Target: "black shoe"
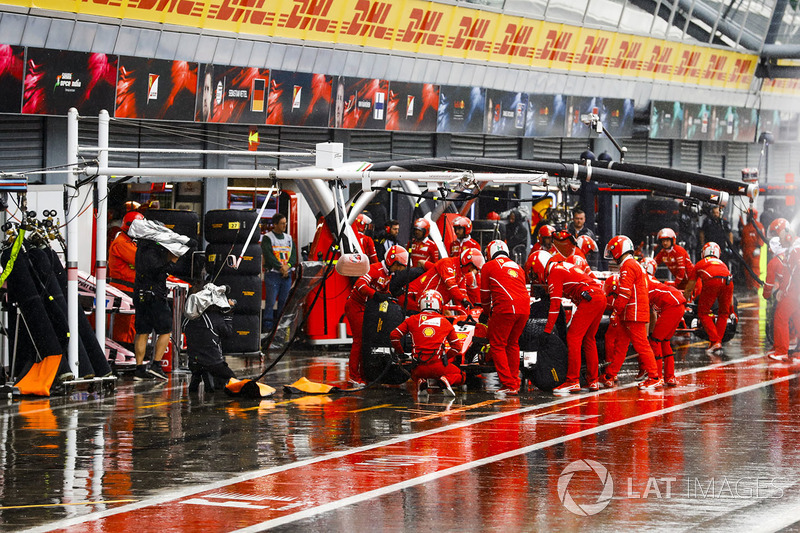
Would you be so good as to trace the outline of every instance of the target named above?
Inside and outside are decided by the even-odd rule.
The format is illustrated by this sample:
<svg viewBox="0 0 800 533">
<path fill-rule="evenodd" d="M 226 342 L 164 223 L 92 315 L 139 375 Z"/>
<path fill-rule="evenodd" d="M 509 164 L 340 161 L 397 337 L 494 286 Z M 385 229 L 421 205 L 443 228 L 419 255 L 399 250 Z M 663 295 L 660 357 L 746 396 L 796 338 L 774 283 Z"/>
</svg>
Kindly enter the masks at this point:
<svg viewBox="0 0 800 533">
<path fill-rule="evenodd" d="M 134 381 L 149 381 L 155 379 L 148 371 L 145 365 L 137 365 L 134 374 Z"/>
<path fill-rule="evenodd" d="M 166 381 L 170 378 L 166 375 L 161 367 L 160 361 L 155 361 L 147 367 L 147 372 L 151 375 L 157 379 L 160 379 Z"/>
</svg>

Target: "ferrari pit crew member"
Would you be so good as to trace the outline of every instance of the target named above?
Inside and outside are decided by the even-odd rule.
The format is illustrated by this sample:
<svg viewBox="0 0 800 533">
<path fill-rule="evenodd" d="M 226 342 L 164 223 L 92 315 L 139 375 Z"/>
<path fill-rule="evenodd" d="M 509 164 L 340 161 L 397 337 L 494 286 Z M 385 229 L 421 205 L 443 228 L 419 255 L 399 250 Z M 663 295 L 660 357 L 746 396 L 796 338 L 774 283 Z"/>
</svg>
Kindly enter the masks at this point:
<svg viewBox="0 0 800 533">
<path fill-rule="evenodd" d="M 603 289 L 607 299 L 607 309 L 611 314 L 608 327 L 604 338 L 605 344 L 605 355 L 608 366 L 612 369 L 616 368 L 617 372 L 624 362 L 630 344 L 630 340 L 626 332 L 622 326 L 618 317 L 614 310 L 614 303 L 618 294 L 619 274 L 613 274 L 603 282 Z M 615 386 L 618 380 L 615 372 L 613 375 L 607 371 L 601 377 L 602 385 L 606 388 L 611 388 Z"/>
<path fill-rule="evenodd" d="M 519 375 L 520 356 L 519 339 L 524 329 L 530 314 L 530 301 L 524 272 L 517 263 L 510 259 L 508 246 L 501 240 L 494 240 L 487 245 L 486 256 L 491 259 L 485 263 L 481 270 L 481 304 L 484 311 L 489 317 L 488 322 L 489 355 L 495 366 L 502 387 L 496 392 L 510 395 L 517 395 L 521 382 Z"/>
<path fill-rule="evenodd" d="M 411 262 L 411 267 L 424 267 L 426 270 L 430 268 L 440 259 L 439 252 L 435 243 L 429 236 L 430 230 L 430 222 L 423 218 L 419 218 L 414 222 L 413 231 L 413 237 L 410 250 Z"/>
<path fill-rule="evenodd" d="M 582 268 L 588 273 L 590 269 L 588 262 L 582 251 L 578 247 L 577 238 L 566 230 L 560 230 L 555 233 L 553 237 L 553 242 L 556 252 L 553 256 L 555 261 L 559 262 L 563 261 L 577 266 Z"/>
<path fill-rule="evenodd" d="M 553 394 L 562 395 L 580 391 L 580 373 L 582 352 L 585 359 L 588 376 L 588 389 L 594 391 L 599 389 L 598 374 L 598 355 L 595 337 L 606 305 L 606 299 L 601 286 L 580 267 L 564 262 L 558 262 L 547 252 L 537 251 L 533 261 L 533 268 L 536 279 L 547 284 L 550 297 L 550 308 L 544 333 L 548 335 L 552 333 L 564 298 L 570 299 L 576 306 L 567 332 L 568 366 L 566 381 L 553 390 Z"/>
<path fill-rule="evenodd" d="M 361 213 L 356 218 L 352 226 L 362 250 L 368 257 L 371 264 L 378 263 L 379 259 L 375 248 L 374 241 L 364 233 L 372 222 L 372 220 L 368 215 Z"/>
<path fill-rule="evenodd" d="M 391 344 L 396 352 L 403 354 L 402 339 L 404 335 L 410 334 L 412 342 L 412 358 L 419 363 L 411 373 L 411 382 L 416 384 L 418 393 L 426 392 L 428 379 L 437 379 L 443 384 L 445 395 L 456 396 L 452 388 L 465 382 L 465 375 L 454 362 L 455 357 L 460 354 L 462 342 L 458 337 L 451 323 L 442 315 L 443 301 L 441 294 L 434 290 L 427 290 L 419 297 L 420 313 L 407 318 L 390 334 Z M 449 343 L 449 347 L 445 349 L 445 342 Z"/>
<path fill-rule="evenodd" d="M 142 213 L 135 211 L 129 211 L 123 218 L 120 231 L 111 243 L 108 250 L 108 273 L 110 285 L 119 289 L 133 297 L 134 281 L 136 276 L 135 263 L 137 247 L 136 242 L 127 234 L 133 220 L 144 219 Z M 114 320 L 112 338 L 117 341 L 133 345 L 135 335 L 134 320 L 134 315 L 126 314 L 117 314 Z"/>
<path fill-rule="evenodd" d="M 639 357 L 640 364 L 649 377 L 638 386 L 643 390 L 650 390 L 664 386 L 664 382 L 659 376 L 653 351 L 648 341 L 647 334 L 650 312 L 646 273 L 633 256 L 634 247 L 632 242 L 627 236 L 617 235 L 610 240 L 604 251 L 604 258 L 613 259 L 619 266 L 619 281 L 616 298 L 614 302 L 614 311 Z M 615 361 L 615 364 L 608 366 L 604 378 L 604 385 L 614 381 L 623 361 Z"/>
<path fill-rule="evenodd" d="M 553 247 L 553 236 L 556 232 L 555 228 L 551 225 L 547 224 L 540 227 L 537 237 L 537 241 L 531 248 L 531 252 L 539 250 L 543 250 L 552 254 L 556 251 Z"/>
<path fill-rule="evenodd" d="M 463 216 L 458 216 L 453 221 L 452 225 L 456 238 L 450 243 L 449 254 L 450 257 L 458 257 L 464 249 L 473 248 L 480 250 L 480 244 L 472 238 L 470 236 L 472 229 L 472 222 L 467 218 Z"/>
<path fill-rule="evenodd" d="M 783 218 L 777 218 L 769 225 L 768 237 L 778 237 L 783 248 L 785 248 L 785 267 L 780 287 L 775 293 L 777 303 L 775 307 L 774 320 L 773 349 L 769 357 L 776 360 L 785 361 L 789 359 L 790 330 L 789 325 L 791 321 L 796 327 L 800 324 L 800 238 L 796 237 L 787 220 Z"/>
<path fill-rule="evenodd" d="M 689 281 L 694 276 L 694 266 L 687 251 L 683 247 L 676 244 L 676 233 L 670 228 L 663 228 L 658 232 L 657 238 L 661 246 L 661 248 L 655 257 L 656 265 L 665 264 L 674 278 L 676 286 L 680 289 L 684 289 Z"/>
<path fill-rule="evenodd" d="M 753 291 L 759 288 L 761 247 L 764 243 L 762 237 L 764 234 L 764 226 L 757 220 L 758 212 L 754 209 L 749 209 L 746 214 L 740 217 L 739 226 L 741 237 L 741 249 L 743 258 L 752 271 L 755 277 L 748 272 L 745 275 L 747 287 Z"/>
<path fill-rule="evenodd" d="M 771 238 L 769 242 L 769 246 L 773 256 L 767 264 L 767 270 L 762 293 L 763 298 L 767 300 L 771 299 L 776 288 L 782 287 L 782 281 L 785 270 L 785 255 L 786 249 L 781 245 L 780 238 L 776 236 Z"/>
<path fill-rule="evenodd" d="M 728 268 L 720 258 L 721 251 L 719 245 L 713 242 L 707 242 L 703 247 L 701 252 L 702 258 L 694 267 L 694 273 L 684 290 L 684 296 L 688 301 L 697 283 L 698 278 L 702 279 L 702 285 L 697 300 L 697 315 L 709 338 L 709 347 L 706 351 L 709 356 L 722 350 L 722 341 L 732 307 L 733 287 L 732 277 Z M 711 310 L 714 302 L 718 302 L 718 311 L 716 322 L 712 319 Z"/>
<path fill-rule="evenodd" d="M 486 260 L 478 249 L 465 249 L 459 257 L 450 257 L 441 259 L 421 276 L 410 283 L 408 287 L 409 300 L 408 308 L 412 310 L 418 310 L 417 299 L 427 290 L 435 290 L 441 294 L 445 303 L 452 301 L 459 304 L 466 309 L 474 307 L 466 293 L 466 274 L 478 272 Z"/>
<path fill-rule="evenodd" d="M 361 366 L 362 358 L 362 351 L 363 321 L 366 303 L 370 299 L 374 299 L 380 302 L 386 301 L 390 298 L 389 283 L 393 272 L 405 269 L 409 261 L 409 254 L 403 246 L 396 245 L 389 248 L 383 261 L 371 265 L 369 271 L 356 281 L 345 304 L 345 313 L 351 329 L 352 341 L 349 362 L 350 381 L 359 384 L 364 384 L 364 378 Z"/>
<path fill-rule="evenodd" d="M 670 342 L 684 316 L 686 300 L 680 290 L 662 283 L 655 278 L 657 266 L 654 259 L 647 257 L 642 260 L 642 264 L 648 276 L 648 294 L 651 310 L 651 319 L 656 318 L 650 334 L 650 344 L 655 356 L 659 377 L 663 377 L 666 386 L 677 386 L 675 371 L 674 354 Z M 663 361 L 663 375 L 660 367 Z"/>
</svg>

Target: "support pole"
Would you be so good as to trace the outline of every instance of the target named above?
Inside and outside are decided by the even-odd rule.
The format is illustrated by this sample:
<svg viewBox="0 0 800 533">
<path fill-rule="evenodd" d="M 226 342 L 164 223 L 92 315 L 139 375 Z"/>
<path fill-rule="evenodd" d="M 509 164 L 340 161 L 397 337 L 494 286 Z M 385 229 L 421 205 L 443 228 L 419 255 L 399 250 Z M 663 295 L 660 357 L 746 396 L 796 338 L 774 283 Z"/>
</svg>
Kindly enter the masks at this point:
<svg viewBox="0 0 800 533">
<path fill-rule="evenodd" d="M 69 366 L 75 376 L 79 377 L 78 362 L 79 341 L 78 326 L 78 314 L 79 309 L 78 294 L 78 245 L 79 241 L 78 228 L 78 214 L 80 208 L 76 186 L 76 174 L 78 159 L 78 110 L 71 107 L 68 113 L 67 148 L 67 163 L 70 167 L 67 176 L 65 195 L 65 214 L 67 229 L 67 248 L 66 259 L 67 281 L 68 324 L 69 332 L 68 350 L 67 354 Z"/>
<path fill-rule="evenodd" d="M 96 287 L 95 300 L 96 304 L 95 323 L 95 331 L 97 340 L 101 348 L 105 351 L 106 341 L 106 288 L 107 266 L 107 219 L 108 175 L 99 175 L 96 180 L 97 202 L 96 235 Z M 106 110 L 102 110 L 99 115 L 98 132 L 98 144 L 100 148 L 98 159 L 100 166 L 107 166 L 108 162 L 109 126 L 109 115 Z"/>
</svg>

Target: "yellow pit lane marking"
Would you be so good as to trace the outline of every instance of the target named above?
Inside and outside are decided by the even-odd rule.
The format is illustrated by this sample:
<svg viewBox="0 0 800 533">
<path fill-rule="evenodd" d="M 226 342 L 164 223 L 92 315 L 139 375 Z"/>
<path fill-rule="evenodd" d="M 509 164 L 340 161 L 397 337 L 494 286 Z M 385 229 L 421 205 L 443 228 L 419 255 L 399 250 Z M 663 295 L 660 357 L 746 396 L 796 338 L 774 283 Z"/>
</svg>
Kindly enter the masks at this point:
<svg viewBox="0 0 800 533">
<path fill-rule="evenodd" d="M 94 501 L 84 502 L 65 503 L 49 504 L 26 505 L 16 506 L 6 506 L 0 507 L 0 510 L 19 509 L 53 507 L 77 506 L 82 505 L 89 505 L 108 504 L 137 502 L 139 500 L 128 499 L 123 500 Z"/>
<path fill-rule="evenodd" d="M 398 408 L 398 406 L 394 406 L 393 404 L 381 404 L 383 405 L 372 406 L 374 407 L 369 407 L 361 409 L 353 410 L 349 411 L 349 413 L 357 413 L 362 412 L 379 409 L 390 408 Z"/>
<path fill-rule="evenodd" d="M 181 403 L 186 401 L 185 399 L 181 399 L 181 400 L 170 401 L 166 402 L 162 402 L 154 404 L 147 405 L 141 406 L 142 409 L 159 407 L 176 403 Z"/>
<path fill-rule="evenodd" d="M 497 399 L 481 402 L 467 406 L 438 413 L 410 420 L 410 422 L 419 422 L 426 421 L 467 411 L 500 402 L 504 402 L 506 400 Z"/>
</svg>

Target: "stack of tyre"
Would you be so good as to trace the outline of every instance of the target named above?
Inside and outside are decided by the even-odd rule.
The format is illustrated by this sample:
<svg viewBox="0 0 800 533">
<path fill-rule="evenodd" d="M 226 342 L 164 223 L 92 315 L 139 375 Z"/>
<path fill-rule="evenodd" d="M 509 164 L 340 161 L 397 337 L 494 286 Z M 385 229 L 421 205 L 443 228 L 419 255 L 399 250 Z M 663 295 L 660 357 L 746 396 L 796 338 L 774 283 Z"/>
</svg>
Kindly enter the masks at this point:
<svg viewBox="0 0 800 533">
<path fill-rule="evenodd" d="M 261 304 L 262 286 L 261 275 L 262 255 L 259 240 L 260 234 L 257 228 L 254 233 L 251 242 L 243 252 L 243 248 L 253 227 L 258 225 L 257 212 L 253 210 L 213 210 L 206 213 L 204 223 L 205 239 L 208 243 L 206 250 L 206 270 L 215 285 L 228 285 L 231 289 L 228 297 L 236 300 L 233 313 L 233 335 L 222 339 L 222 346 L 224 354 L 251 354 L 260 351 Z M 242 259 L 237 269 L 232 266 L 228 257 L 238 258 L 241 254 Z"/>
</svg>

